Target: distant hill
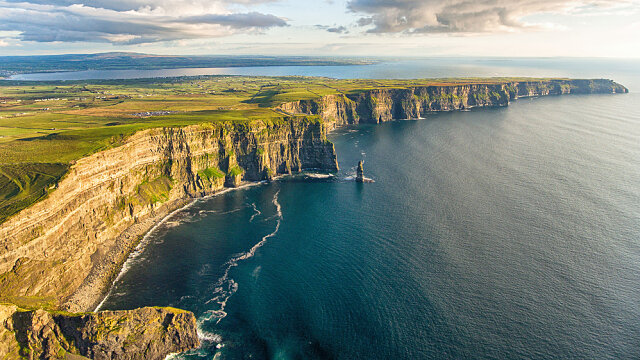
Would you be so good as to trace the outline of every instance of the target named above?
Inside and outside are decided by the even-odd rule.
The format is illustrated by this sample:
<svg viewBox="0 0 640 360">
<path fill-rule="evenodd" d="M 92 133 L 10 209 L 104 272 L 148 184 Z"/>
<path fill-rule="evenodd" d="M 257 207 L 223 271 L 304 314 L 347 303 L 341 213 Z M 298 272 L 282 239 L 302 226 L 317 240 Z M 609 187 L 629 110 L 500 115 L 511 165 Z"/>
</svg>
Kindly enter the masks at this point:
<svg viewBox="0 0 640 360">
<path fill-rule="evenodd" d="M 147 58 L 167 58 L 176 57 L 178 56 L 166 55 L 162 55 L 148 54 L 132 52 L 107 52 L 105 53 L 84 54 L 78 55 L 78 56 L 88 60 L 90 59 L 94 60 L 103 59 L 128 58 L 136 59 Z M 72 55 L 61 55 L 64 56 L 74 56 Z"/>
<path fill-rule="evenodd" d="M 266 56 L 234 56 L 224 55 L 202 56 L 180 56 L 158 55 L 129 52 L 108 52 L 108 53 L 52 55 L 22 56 L 0 56 L 0 76 L 4 76 L 21 73 L 94 70 L 151 69 L 182 68 L 222 67 L 263 66 L 334 65 L 369 64 L 373 61 L 360 59 L 346 58 L 314 57 Z"/>
</svg>

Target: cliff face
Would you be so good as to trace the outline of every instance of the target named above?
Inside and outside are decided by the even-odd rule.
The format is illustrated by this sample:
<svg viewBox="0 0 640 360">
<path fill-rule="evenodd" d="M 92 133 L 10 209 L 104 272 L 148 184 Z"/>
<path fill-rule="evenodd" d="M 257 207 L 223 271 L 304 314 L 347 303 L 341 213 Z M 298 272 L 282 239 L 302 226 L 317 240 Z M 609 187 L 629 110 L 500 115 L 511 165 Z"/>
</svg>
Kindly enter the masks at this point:
<svg viewBox="0 0 640 360">
<path fill-rule="evenodd" d="M 477 84 L 412 87 L 397 89 L 375 89 L 353 94 L 329 95 L 317 100 L 304 100 L 282 104 L 278 109 L 287 114 L 312 114 L 319 115 L 333 128 L 341 125 L 363 123 L 377 123 L 400 119 L 412 119 L 421 118 L 431 112 L 459 110 L 480 107 L 507 107 L 511 101 L 524 97 L 571 94 L 614 93 L 624 93 L 629 92 L 625 87 L 610 80 L 596 79 L 594 80 L 551 80 L 516 82 L 507 82 L 500 84 Z"/>
<path fill-rule="evenodd" d="M 107 359 L 164 359 L 167 355 L 188 350 L 199 346 L 195 317 L 192 313 L 170 308 L 143 308 L 131 311 L 113 311 L 94 314 L 79 314 L 51 313 L 43 310 L 27 311 L 18 309 L 15 305 L 0 305 L 0 353 L 10 359 L 24 358 L 29 359 L 53 359 L 76 358 Z"/>
<path fill-rule="evenodd" d="M 338 170 L 333 145 L 326 140 L 325 128 L 320 121 L 297 117 L 276 122 L 258 121 L 146 130 L 133 135 L 121 146 L 79 160 L 70 170 L 49 197 L 11 218 L 0 226 L 0 298 L 19 304 L 26 302 L 50 302 L 53 307 L 65 303 L 64 308 L 73 312 L 91 310 L 99 300 L 100 294 L 107 290 L 123 262 L 139 241 L 139 234 L 143 234 L 161 217 L 185 203 L 188 198 L 212 194 L 228 186 L 237 186 L 241 180 L 256 181 L 309 168 L 316 168 L 331 171 Z"/>
</svg>

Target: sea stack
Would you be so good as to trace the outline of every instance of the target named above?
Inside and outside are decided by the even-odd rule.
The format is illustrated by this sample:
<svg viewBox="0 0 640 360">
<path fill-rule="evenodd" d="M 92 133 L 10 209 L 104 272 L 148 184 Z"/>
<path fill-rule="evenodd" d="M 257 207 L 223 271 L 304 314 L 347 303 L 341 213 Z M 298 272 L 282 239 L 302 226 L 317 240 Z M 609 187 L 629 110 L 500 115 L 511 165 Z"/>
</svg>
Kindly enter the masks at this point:
<svg viewBox="0 0 640 360">
<path fill-rule="evenodd" d="M 356 182 L 360 183 L 364 183 L 364 177 L 363 160 L 359 161 L 357 168 L 356 181 Z"/>
</svg>

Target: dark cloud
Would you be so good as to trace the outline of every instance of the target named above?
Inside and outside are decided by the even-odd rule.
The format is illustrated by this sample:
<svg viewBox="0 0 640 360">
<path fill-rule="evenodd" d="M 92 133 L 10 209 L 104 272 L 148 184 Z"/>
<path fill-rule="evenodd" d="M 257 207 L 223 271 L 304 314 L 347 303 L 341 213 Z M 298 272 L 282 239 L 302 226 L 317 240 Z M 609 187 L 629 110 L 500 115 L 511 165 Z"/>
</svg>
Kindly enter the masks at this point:
<svg viewBox="0 0 640 360">
<path fill-rule="evenodd" d="M 179 21 L 189 23 L 214 24 L 228 26 L 234 28 L 259 28 L 280 27 L 287 26 L 287 22 L 281 18 L 273 15 L 250 12 L 252 13 L 230 14 L 226 15 L 214 14 L 194 16 L 183 18 Z"/>
<path fill-rule="evenodd" d="M 340 34 L 344 33 L 348 33 L 348 31 L 346 27 L 344 26 L 339 26 L 337 27 L 331 27 L 327 29 L 326 30 L 326 31 L 334 33 L 340 33 Z"/>
<path fill-rule="evenodd" d="M 565 11 L 570 8 L 601 7 L 624 3 L 629 3 L 637 0 L 348 0 L 348 9 L 364 16 L 358 20 L 358 25 L 363 26 L 374 25 L 368 32 L 381 33 L 397 33 L 401 32 L 414 33 L 444 32 L 451 33 L 493 32 L 525 27 L 526 25 L 521 19 L 525 16 L 538 13 Z"/>
<path fill-rule="evenodd" d="M 320 25 L 316 25 L 316 28 L 324 30 L 328 32 L 334 33 L 343 34 L 349 33 L 348 29 L 344 26 L 332 26 Z"/>
<path fill-rule="evenodd" d="M 255 12 L 235 13 L 227 11 L 225 7 L 231 4 L 250 4 L 249 0 L 216 1 L 194 0 L 188 1 L 176 0 L 154 1 L 151 8 L 149 0 L 117 0 L 113 1 L 99 0 L 86 0 L 81 4 L 75 0 L 12 2 L 0 0 L 0 30 L 17 31 L 20 40 L 42 42 L 66 41 L 71 42 L 80 41 L 122 43 L 127 44 L 226 36 L 241 32 L 265 30 L 274 27 L 287 26 L 286 20 L 273 15 Z"/>
</svg>

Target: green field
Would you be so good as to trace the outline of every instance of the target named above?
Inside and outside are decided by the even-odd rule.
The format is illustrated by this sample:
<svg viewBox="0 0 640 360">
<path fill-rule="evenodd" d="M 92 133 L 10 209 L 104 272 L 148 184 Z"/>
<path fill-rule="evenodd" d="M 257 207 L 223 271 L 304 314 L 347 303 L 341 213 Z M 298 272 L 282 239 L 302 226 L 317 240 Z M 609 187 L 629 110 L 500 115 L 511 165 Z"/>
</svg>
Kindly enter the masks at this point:
<svg viewBox="0 0 640 360">
<path fill-rule="evenodd" d="M 101 81 L 49 82 L 0 81 L 0 222 L 45 196 L 65 173 L 73 161 L 96 152 L 122 144 L 126 137 L 142 129 L 161 127 L 175 127 L 221 121 L 234 122 L 283 120 L 285 115 L 275 111 L 274 107 L 284 102 L 316 98 L 331 94 L 347 94 L 382 88 L 400 88 L 421 85 L 440 85 L 470 83 L 499 83 L 514 79 L 495 78 L 491 79 L 373 80 L 339 80 L 323 78 L 278 77 L 204 76 L 175 78 Z M 145 116 L 144 112 L 151 112 L 153 116 Z"/>
</svg>

